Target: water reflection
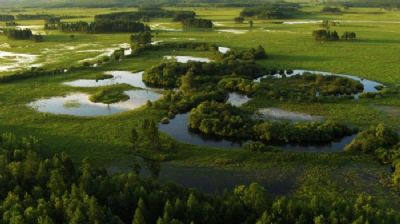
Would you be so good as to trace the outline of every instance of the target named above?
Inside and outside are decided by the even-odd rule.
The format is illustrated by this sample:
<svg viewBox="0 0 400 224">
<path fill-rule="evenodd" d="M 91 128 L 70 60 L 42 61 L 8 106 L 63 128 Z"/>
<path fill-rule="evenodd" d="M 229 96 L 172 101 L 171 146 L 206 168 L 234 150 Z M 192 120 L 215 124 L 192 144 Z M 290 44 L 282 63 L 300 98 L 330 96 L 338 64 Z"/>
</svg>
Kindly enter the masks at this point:
<svg viewBox="0 0 400 224">
<path fill-rule="evenodd" d="M 123 92 L 129 96 L 129 100 L 122 102 L 115 103 L 111 104 L 97 103 L 90 101 L 88 94 L 80 93 L 76 93 L 70 94 L 66 96 L 62 96 L 54 97 L 46 99 L 41 99 L 33 102 L 27 105 L 33 108 L 40 112 L 56 114 L 70 115 L 81 116 L 96 116 L 109 115 L 122 112 L 131 110 L 136 109 L 143 106 L 149 101 L 155 101 L 161 98 L 162 95 L 151 91 L 143 90 L 132 90 L 128 91 Z"/>
</svg>

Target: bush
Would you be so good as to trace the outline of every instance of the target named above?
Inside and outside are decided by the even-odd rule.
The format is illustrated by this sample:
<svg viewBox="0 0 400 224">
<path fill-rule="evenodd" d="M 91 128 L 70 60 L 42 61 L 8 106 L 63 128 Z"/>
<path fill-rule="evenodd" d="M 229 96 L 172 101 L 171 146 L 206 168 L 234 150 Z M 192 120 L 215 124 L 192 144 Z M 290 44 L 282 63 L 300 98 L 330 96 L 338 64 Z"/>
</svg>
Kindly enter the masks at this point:
<svg viewBox="0 0 400 224">
<path fill-rule="evenodd" d="M 383 124 L 378 124 L 377 126 L 373 127 L 361 132 L 357 136 L 345 149 L 347 151 L 351 151 L 369 153 L 373 153 L 380 148 L 391 148 L 399 142 L 399 138 L 397 133 Z"/>
<path fill-rule="evenodd" d="M 254 152 L 268 152 L 275 151 L 277 150 L 273 148 L 275 147 L 265 145 L 264 143 L 257 141 L 248 141 L 243 144 L 243 148 L 246 150 Z"/>
</svg>

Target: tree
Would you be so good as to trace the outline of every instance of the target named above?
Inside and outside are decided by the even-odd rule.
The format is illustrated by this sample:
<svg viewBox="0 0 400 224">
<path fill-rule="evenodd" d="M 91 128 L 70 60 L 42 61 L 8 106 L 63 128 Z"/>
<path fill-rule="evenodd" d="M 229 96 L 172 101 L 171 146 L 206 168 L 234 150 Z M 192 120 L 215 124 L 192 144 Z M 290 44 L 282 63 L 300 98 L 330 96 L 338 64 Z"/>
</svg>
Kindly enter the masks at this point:
<svg viewBox="0 0 400 224">
<path fill-rule="evenodd" d="M 49 181 L 47 185 L 51 190 L 51 192 L 58 196 L 62 195 L 67 189 L 67 187 L 65 183 L 61 173 L 59 169 L 58 169 L 51 171 L 51 173 Z"/>
<path fill-rule="evenodd" d="M 180 88 L 185 94 L 189 94 L 192 91 L 194 91 L 193 86 L 194 88 L 194 75 L 193 71 L 189 70 L 184 76 L 182 76 L 181 80 L 181 84 Z"/>
<path fill-rule="evenodd" d="M 146 224 L 146 222 L 142 214 L 142 212 L 140 208 L 138 206 L 135 211 L 134 216 L 132 222 L 132 224 Z"/>
<path fill-rule="evenodd" d="M 245 18 L 241 16 L 237 17 L 235 17 L 234 20 L 235 23 L 242 24 L 245 20 Z"/>
<path fill-rule="evenodd" d="M 161 144 L 158 127 L 154 121 L 154 120 L 145 119 L 143 122 L 142 127 L 142 136 L 140 140 L 141 140 L 142 146 L 143 149 L 153 151 L 160 151 L 161 149 Z"/>
<path fill-rule="evenodd" d="M 134 46 L 140 46 L 150 44 L 152 41 L 152 37 L 153 37 L 150 31 L 143 31 L 145 32 L 141 32 L 131 35 L 131 41 Z"/>
<path fill-rule="evenodd" d="M 250 20 L 249 23 L 250 28 L 253 28 L 253 24 L 254 24 L 253 20 Z"/>
<path fill-rule="evenodd" d="M 139 136 L 135 128 L 132 128 L 130 138 L 130 142 L 133 150 L 136 150 L 138 142 Z"/>
</svg>

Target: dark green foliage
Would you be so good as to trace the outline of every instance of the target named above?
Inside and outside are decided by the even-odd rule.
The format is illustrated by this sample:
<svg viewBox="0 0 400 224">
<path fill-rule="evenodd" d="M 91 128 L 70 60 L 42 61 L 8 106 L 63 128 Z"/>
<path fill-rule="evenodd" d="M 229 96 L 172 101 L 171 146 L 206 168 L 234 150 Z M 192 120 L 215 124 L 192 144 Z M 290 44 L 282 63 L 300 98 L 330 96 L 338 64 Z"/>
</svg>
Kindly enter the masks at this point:
<svg viewBox="0 0 400 224">
<path fill-rule="evenodd" d="M 240 17 L 235 17 L 234 20 L 234 22 L 240 24 L 244 22 L 245 20 L 246 19 L 242 16 L 238 16 Z"/>
<path fill-rule="evenodd" d="M 262 19 L 281 19 L 292 18 L 300 14 L 300 6 L 299 4 L 291 3 L 273 3 L 271 4 L 266 4 L 261 6 L 248 8 L 243 9 L 240 15 L 244 17 L 256 17 Z"/>
<path fill-rule="evenodd" d="M 334 122 L 329 121 L 325 122 L 295 123 L 288 122 L 270 121 L 264 121 L 264 122 L 254 125 L 253 130 L 255 135 L 257 139 L 262 141 L 265 143 L 273 142 L 292 143 L 323 143 L 330 142 L 337 139 L 353 134 L 355 131 L 347 127 Z"/>
<path fill-rule="evenodd" d="M 256 47 L 258 48 L 253 48 L 246 50 L 241 51 L 237 51 L 231 50 L 227 52 L 228 53 L 222 55 L 222 59 L 225 61 L 240 60 L 250 61 L 254 60 L 265 59 L 267 56 L 265 49 L 261 46 Z"/>
<path fill-rule="evenodd" d="M 48 19 L 53 17 L 52 15 L 46 14 L 19 14 L 15 17 L 19 20 L 43 20 Z"/>
<path fill-rule="evenodd" d="M 383 124 L 380 124 L 375 127 L 372 127 L 358 134 L 356 138 L 346 147 L 346 151 L 357 151 L 367 153 L 374 153 L 377 149 L 384 148 L 390 148 L 399 142 L 399 138 L 397 133 L 393 130 L 387 127 Z"/>
<path fill-rule="evenodd" d="M 146 45 L 151 43 L 152 41 L 152 35 L 150 31 L 144 31 L 146 32 L 141 32 L 131 35 L 131 41 L 132 45 L 137 46 Z"/>
<path fill-rule="evenodd" d="M 329 100 L 336 100 L 349 98 L 354 99 L 352 95 L 363 91 L 364 87 L 359 81 L 353 80 L 345 77 L 335 76 L 326 76 L 315 74 L 309 74 L 308 73 L 301 75 L 296 75 L 289 78 L 283 78 L 279 79 L 273 78 L 267 78 L 262 80 L 259 90 L 257 93 L 260 96 L 275 100 L 282 100 L 301 102 Z M 277 74 L 274 70 L 272 73 Z"/>
<path fill-rule="evenodd" d="M 173 21 L 177 22 L 181 22 L 188 19 L 192 19 L 195 18 L 196 14 L 195 12 L 191 11 L 180 11 L 176 12 L 173 18 Z"/>
<path fill-rule="evenodd" d="M 152 18 L 173 18 L 173 21 L 181 21 L 190 18 L 194 18 L 196 14 L 192 11 L 173 11 L 167 10 L 157 7 L 140 7 L 138 11 L 134 12 L 119 12 L 106 14 L 96 15 L 94 20 L 97 22 L 103 20 L 115 20 L 130 21 L 149 20 Z"/>
<path fill-rule="evenodd" d="M 254 78 L 265 73 L 264 69 L 260 66 L 254 63 L 245 63 L 236 61 L 236 64 L 233 60 L 232 63 L 227 62 L 221 63 L 214 62 L 208 63 L 196 62 L 180 63 L 174 62 L 162 63 L 147 70 L 145 72 L 143 76 L 143 81 L 150 85 L 158 87 L 178 87 L 180 83 L 180 77 L 184 75 L 189 71 L 191 71 L 195 77 L 199 77 L 202 81 L 206 81 L 207 76 L 214 77 L 218 78 L 220 76 L 234 73 L 239 74 L 244 77 Z M 209 82 L 215 81 L 212 79 L 208 79 Z"/>
<path fill-rule="evenodd" d="M 61 23 L 61 18 L 59 17 L 53 17 L 45 19 L 45 22 L 44 29 L 49 30 L 55 30 L 59 28 L 59 24 Z"/>
<path fill-rule="evenodd" d="M 326 13 L 341 13 L 341 9 L 336 7 L 331 7 L 328 6 L 324 7 L 321 11 L 321 12 Z"/>
<path fill-rule="evenodd" d="M 6 26 L 17 26 L 18 24 L 14 21 L 8 21 L 4 24 L 6 24 Z"/>
<path fill-rule="evenodd" d="M 2 223 L 72 223 L 125 224 L 158 223 L 207 223 L 211 224 L 224 223 L 238 224 L 243 223 L 275 223 L 279 224 L 294 223 L 312 223 L 316 220 L 332 223 L 359 223 L 398 223 L 400 220 L 398 211 L 390 207 L 385 207 L 373 197 L 363 194 L 349 197 L 344 191 L 342 195 L 326 194 L 295 197 L 279 197 L 272 199 L 264 188 L 258 184 L 254 183 L 247 186 L 238 186 L 232 191 L 228 191 L 220 195 L 207 195 L 172 184 L 161 185 L 156 180 L 142 178 L 133 173 L 109 175 L 105 170 L 95 167 L 87 160 L 83 160 L 79 167 L 75 166 L 66 154 L 56 155 L 51 158 L 42 158 L 38 152 L 39 148 L 37 141 L 33 138 L 17 139 L 14 135 L 4 134 L 0 136 L 0 168 L 1 172 L 0 187 L 0 213 Z"/>
<path fill-rule="evenodd" d="M 173 63 L 163 63 L 146 70 L 143 76 L 143 81 L 147 84 L 157 87 L 174 87 L 178 86 L 178 83 L 179 77 L 185 74 L 187 70 L 187 66 L 186 64 L 171 62 Z"/>
<path fill-rule="evenodd" d="M 203 19 L 189 18 L 182 21 L 183 26 L 187 28 L 204 28 L 209 29 L 213 28 L 213 24 L 211 20 Z"/>
<path fill-rule="evenodd" d="M 255 141 L 248 141 L 244 143 L 242 147 L 246 150 L 254 152 L 266 152 L 277 151 L 274 147 L 265 145 L 263 142 Z"/>
<path fill-rule="evenodd" d="M 201 103 L 205 101 L 210 100 L 220 102 L 226 101 L 226 95 L 225 91 L 220 90 L 211 86 L 206 86 L 202 88 L 201 87 L 201 91 L 192 91 L 188 92 L 184 91 L 167 93 L 164 98 L 165 105 L 159 105 L 166 108 L 170 111 L 171 117 L 178 113 L 184 113 L 189 111 L 196 106 Z M 196 87 L 192 88 L 195 89 Z"/>
<path fill-rule="evenodd" d="M 355 37 L 357 37 L 355 32 L 344 32 L 342 36 L 341 35 L 341 39 L 346 40 L 353 40 L 357 38 Z"/>
<path fill-rule="evenodd" d="M 31 39 L 33 35 L 31 30 L 29 29 L 6 29 L 5 28 L 4 33 L 7 37 L 11 39 L 22 40 L 27 40 Z"/>
<path fill-rule="evenodd" d="M 123 92 L 132 88 L 128 85 L 121 84 L 119 85 L 109 86 L 103 87 L 98 91 L 94 94 L 90 96 L 90 100 L 93 102 L 99 102 L 107 104 L 110 104 L 118 102 L 125 101 L 129 99 L 129 98 L 130 97 Z"/>
<path fill-rule="evenodd" d="M 336 23 L 325 19 L 321 25 L 324 29 L 318 30 L 314 30 L 312 36 L 313 34 L 313 38 L 317 41 L 337 41 L 341 39 L 342 40 L 352 40 L 356 39 L 356 33 L 354 32 L 344 32 L 340 38 L 339 39 L 339 34 L 335 31 L 331 31 L 329 30 L 331 25 L 336 25 Z"/>
<path fill-rule="evenodd" d="M 400 192 L 400 139 L 398 133 L 394 130 L 388 127 L 383 124 L 377 124 L 379 125 L 370 128 L 359 133 L 356 137 L 350 144 L 346 146 L 345 151 L 357 153 L 358 152 L 371 154 L 380 162 L 384 164 L 391 164 L 393 172 L 391 179 L 395 189 Z"/>
<path fill-rule="evenodd" d="M 233 92 L 238 92 L 247 94 L 251 94 L 255 92 L 258 88 L 258 84 L 253 81 L 253 80 L 236 77 L 229 77 L 221 80 L 218 84 L 218 86 L 226 90 Z"/>
<path fill-rule="evenodd" d="M 77 32 L 100 33 L 123 32 L 144 32 L 150 29 L 142 23 L 133 21 L 111 20 L 100 20 L 98 21 L 89 23 L 80 21 L 81 22 L 64 22 L 60 23 L 59 28 L 61 31 L 68 32 Z"/>
<path fill-rule="evenodd" d="M 7 21 L 5 22 L 10 21 L 16 20 L 14 19 L 16 18 L 12 15 L 8 15 L 0 14 L 0 21 Z"/>
<path fill-rule="evenodd" d="M 214 102 L 204 102 L 195 108 L 190 112 L 189 123 L 189 127 L 193 130 L 198 131 L 206 135 L 221 137 L 227 137 L 236 138 L 240 139 L 249 137 L 249 129 L 251 129 L 251 121 L 248 115 L 244 113 L 237 108 L 229 104 L 220 103 Z"/>
<path fill-rule="evenodd" d="M 210 51 L 217 52 L 218 48 L 218 46 L 214 44 L 198 42 L 162 42 L 164 43 L 159 43 L 155 45 L 149 44 L 137 46 L 134 46 L 132 55 L 137 56 L 141 53 L 147 51 L 165 49 L 189 49 L 199 51 Z"/>
<path fill-rule="evenodd" d="M 336 31 L 332 31 L 324 29 L 320 29 L 322 30 L 314 30 L 312 35 L 316 41 L 337 41 L 339 40 L 339 36 L 337 32 Z"/>
</svg>

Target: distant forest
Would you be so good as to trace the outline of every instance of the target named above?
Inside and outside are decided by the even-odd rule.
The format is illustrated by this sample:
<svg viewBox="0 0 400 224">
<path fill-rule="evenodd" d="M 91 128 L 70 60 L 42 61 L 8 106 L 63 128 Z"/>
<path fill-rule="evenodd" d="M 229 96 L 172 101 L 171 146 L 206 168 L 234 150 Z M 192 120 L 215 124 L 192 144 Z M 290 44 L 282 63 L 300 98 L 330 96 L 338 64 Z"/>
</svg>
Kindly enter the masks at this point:
<svg viewBox="0 0 400 224">
<path fill-rule="evenodd" d="M 0 7 L 32 6 L 35 7 L 69 7 L 73 6 L 88 7 L 109 7 L 130 6 L 134 6 L 150 4 L 157 5 L 157 4 L 164 5 L 198 5 L 214 3 L 223 6 L 252 6 L 266 3 L 279 2 L 276 0 L 154 0 L 150 1 L 146 0 L 38 0 L 34 1 L 30 0 L 0 0 Z M 326 0 L 320 0 L 319 3 L 343 3 L 347 6 L 352 7 L 400 7 L 400 0 Z M 297 1 L 299 2 L 310 3 L 315 3 L 318 1 L 312 0 Z"/>
</svg>

